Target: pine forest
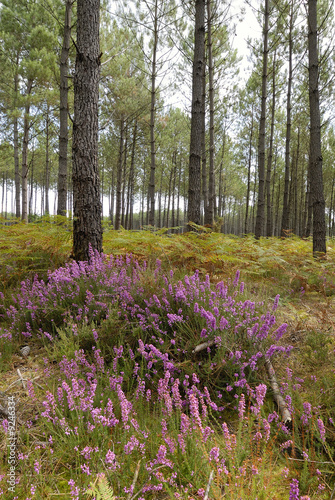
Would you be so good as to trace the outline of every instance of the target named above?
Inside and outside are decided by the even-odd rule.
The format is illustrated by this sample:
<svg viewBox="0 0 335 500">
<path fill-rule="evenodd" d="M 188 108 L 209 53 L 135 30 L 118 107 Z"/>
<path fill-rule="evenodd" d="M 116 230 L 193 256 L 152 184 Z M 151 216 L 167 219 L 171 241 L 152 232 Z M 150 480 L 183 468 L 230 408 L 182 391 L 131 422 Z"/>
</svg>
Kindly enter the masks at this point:
<svg viewBox="0 0 335 500">
<path fill-rule="evenodd" d="M 335 500 L 335 11 L 334 0 L 0 0 L 0 496 L 6 500 L 174 500 Z"/>
</svg>

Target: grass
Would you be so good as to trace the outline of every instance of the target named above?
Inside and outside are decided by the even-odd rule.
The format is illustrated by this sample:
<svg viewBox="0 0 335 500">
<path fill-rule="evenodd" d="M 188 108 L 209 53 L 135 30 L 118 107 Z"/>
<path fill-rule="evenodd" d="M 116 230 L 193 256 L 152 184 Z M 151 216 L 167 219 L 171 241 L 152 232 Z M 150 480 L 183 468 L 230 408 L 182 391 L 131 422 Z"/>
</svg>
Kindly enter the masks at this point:
<svg viewBox="0 0 335 500">
<path fill-rule="evenodd" d="M 21 281 L 36 274 L 45 281 L 42 288 L 52 293 L 52 271 L 69 261 L 71 250 L 70 228 L 56 220 L 52 225 L 49 220 L 37 224 L 0 226 L 0 260 L 2 272 L 2 312 L 1 365 L 0 404 L 6 409 L 8 395 L 15 396 L 17 455 L 15 493 L 9 489 L 4 475 L 0 484 L 6 498 L 119 498 L 204 499 L 208 488 L 211 500 L 246 498 L 250 499 L 331 498 L 334 488 L 335 413 L 333 392 L 334 382 L 334 298 L 335 282 L 334 261 L 335 241 L 328 241 L 326 260 L 313 260 L 311 241 L 296 238 L 255 240 L 250 236 L 239 238 L 210 232 L 173 235 L 150 231 L 134 232 L 104 230 L 104 253 L 123 256 L 131 253 L 139 265 L 134 275 L 131 264 L 107 271 L 102 267 L 83 278 L 73 279 L 79 291 L 68 300 L 63 287 L 45 310 L 37 304 L 29 286 L 25 303 L 18 295 Z M 272 343 L 280 349 L 272 359 L 281 388 L 292 413 L 292 426 L 287 429 L 281 425 L 262 360 Z M 192 355 L 193 348 L 205 340 L 214 340 L 217 331 L 211 324 L 216 314 L 212 293 L 222 280 L 228 288 L 227 299 L 222 299 L 218 308 L 231 326 L 220 330 L 221 344 Z M 1 476 L 8 473 L 7 443 L 9 438 L 6 415 L 2 414 Z M 246 332 L 256 323 L 265 324 L 267 311 L 276 316 L 276 324 L 269 328 L 265 338 L 251 336 Z M 245 304 L 245 300 L 256 304 L 250 313 L 240 312 L 236 304 Z M 283 323 L 289 325 L 281 339 L 275 342 L 275 331 Z M 14 320 L 5 313 L 14 305 L 21 304 Z M 30 354 L 24 358 L 19 352 L 24 343 L 30 346 Z M 188 284 L 185 275 L 192 276 L 197 268 L 200 275 Z M 271 313 L 277 294 L 280 294 L 279 308 Z M 250 362 L 257 352 L 261 354 L 254 366 Z M 267 387 L 265 398 L 259 395 L 264 383 Z M 238 270 L 242 273 L 237 285 L 235 276 Z M 40 333 L 40 327 L 47 330 L 48 338 Z M 211 288 L 207 287 L 206 274 L 210 276 Z M 31 332 L 31 337 L 22 336 L 21 331 Z M 169 305 L 160 308 L 164 297 Z M 300 495 L 293 496 L 297 484 Z M 240 288 L 241 279 L 244 283 L 243 294 Z M 144 347 L 138 350 L 140 339 Z"/>
</svg>

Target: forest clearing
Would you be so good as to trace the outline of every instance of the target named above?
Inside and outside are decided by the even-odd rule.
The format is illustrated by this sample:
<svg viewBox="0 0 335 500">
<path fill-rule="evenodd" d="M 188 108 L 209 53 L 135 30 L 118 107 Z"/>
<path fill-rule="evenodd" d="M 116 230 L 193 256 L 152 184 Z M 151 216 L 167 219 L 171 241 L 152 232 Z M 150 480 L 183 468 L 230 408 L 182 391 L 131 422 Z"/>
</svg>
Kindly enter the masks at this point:
<svg viewBox="0 0 335 500">
<path fill-rule="evenodd" d="M 214 499 L 328 499 L 334 496 L 334 413 L 335 303 L 334 240 L 327 241 L 327 257 L 318 260 L 311 257 L 311 241 L 293 237 L 280 240 L 222 235 L 211 231 L 178 235 L 155 231 L 104 230 L 104 257 L 94 254 L 89 265 L 69 260 L 72 242 L 68 226 L 47 222 L 1 226 L 1 358 L 1 486 L 3 498 L 25 498 Z M 11 404 L 15 407 L 15 488 L 9 491 L 7 451 Z M 273 397 L 274 393 L 266 363 L 270 359 L 289 418 L 284 417 Z M 207 342 L 207 348 L 193 351 Z"/>
</svg>

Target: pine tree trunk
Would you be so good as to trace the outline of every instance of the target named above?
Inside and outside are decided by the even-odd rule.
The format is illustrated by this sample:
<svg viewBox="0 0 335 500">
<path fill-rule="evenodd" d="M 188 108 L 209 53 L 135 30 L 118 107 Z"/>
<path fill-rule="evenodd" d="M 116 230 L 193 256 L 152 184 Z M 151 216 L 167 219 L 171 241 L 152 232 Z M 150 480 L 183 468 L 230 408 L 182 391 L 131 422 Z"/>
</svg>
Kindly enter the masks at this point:
<svg viewBox="0 0 335 500">
<path fill-rule="evenodd" d="M 49 209 L 49 192 L 50 170 L 49 148 L 49 107 L 47 108 L 46 125 L 46 153 L 45 174 L 45 215 L 49 215 L 50 210 Z"/>
<path fill-rule="evenodd" d="M 22 213 L 21 217 L 23 222 L 28 223 L 28 158 L 28 147 L 29 139 L 30 119 L 29 115 L 30 111 L 30 96 L 32 89 L 33 81 L 28 79 L 27 86 L 26 97 L 27 101 L 25 106 L 24 121 L 23 137 L 22 148 L 22 171 L 21 175 L 22 189 Z"/>
<path fill-rule="evenodd" d="M 127 123 L 125 131 L 125 136 L 124 157 L 123 163 L 122 178 L 122 200 L 121 205 L 122 209 L 121 214 L 121 226 L 125 228 L 125 193 L 126 185 L 127 165 L 128 143 L 128 123 Z"/>
<path fill-rule="evenodd" d="M 21 211 L 20 198 L 21 193 L 20 188 L 20 177 L 19 154 L 19 142 L 18 123 L 18 119 L 15 115 L 13 120 L 14 134 L 13 136 L 14 140 L 14 157 L 15 179 L 15 183 L 16 213 L 16 217 L 20 218 Z M 15 103 L 16 103 L 19 86 L 19 76 L 18 69 L 15 73 L 14 81 Z M 19 55 L 17 55 L 17 62 L 16 67 L 18 67 L 19 61 Z"/>
<path fill-rule="evenodd" d="M 215 195 L 214 188 L 215 188 L 214 181 L 214 112 L 214 74 L 212 48 L 212 33 L 211 35 L 212 27 L 211 0 L 207 0 L 207 35 L 208 57 L 209 79 L 209 174 L 208 197 L 208 208 L 205 214 L 205 224 L 212 226 L 214 221 L 214 199 Z"/>
<path fill-rule="evenodd" d="M 29 206 L 29 215 L 33 214 L 32 213 L 33 197 L 34 179 L 34 165 L 33 156 L 32 159 L 30 167 L 30 187 Z"/>
<path fill-rule="evenodd" d="M 137 119 L 135 118 L 133 133 L 132 148 L 131 159 L 129 177 L 129 186 L 130 192 L 129 196 L 130 200 L 129 214 L 129 222 L 128 229 L 132 229 L 133 227 L 133 219 L 134 197 L 134 181 L 135 171 L 134 173 L 135 167 L 135 155 L 137 135 Z"/>
<path fill-rule="evenodd" d="M 333 177 L 332 184 L 330 202 L 329 217 L 328 221 L 328 225 L 329 237 L 332 237 L 332 220 L 334 207 L 333 204 L 333 197 L 335 181 L 335 177 Z"/>
<path fill-rule="evenodd" d="M 158 228 L 162 228 L 162 197 L 163 179 L 163 169 L 161 170 L 160 185 L 158 199 L 159 206 L 158 207 Z"/>
<path fill-rule="evenodd" d="M 257 210 L 255 230 L 255 236 L 258 240 L 262 236 L 264 231 L 265 197 L 265 155 L 266 143 L 265 139 L 266 131 L 266 111 L 267 89 L 267 77 L 268 55 L 268 44 L 269 22 L 269 0 L 265 0 L 264 17 L 264 25 L 263 34 L 264 38 L 263 53 L 262 87 L 261 108 L 261 113 L 259 131 L 258 160 L 258 193 Z"/>
<path fill-rule="evenodd" d="M 244 230 L 245 234 L 248 234 L 248 225 L 249 209 L 250 199 L 249 201 L 250 196 L 251 174 L 252 151 L 253 132 L 254 124 L 254 111 L 252 106 L 251 126 L 250 129 L 249 147 L 248 160 L 247 188 L 246 201 L 245 223 L 244 226 Z"/>
<path fill-rule="evenodd" d="M 321 144 L 321 123 L 320 114 L 319 91 L 318 83 L 319 75 L 318 40 L 317 13 L 317 0 L 308 0 L 308 42 L 309 64 L 309 93 L 310 115 L 310 152 L 311 156 L 310 163 L 311 168 L 310 171 L 311 190 L 313 207 L 313 252 L 314 256 L 326 253 L 326 235 L 325 212 L 325 204 L 323 186 L 322 157 Z"/>
<path fill-rule="evenodd" d="M 196 0 L 195 5 L 195 21 L 194 50 L 193 65 L 192 88 L 191 130 L 190 147 L 189 170 L 188 207 L 188 221 L 196 224 L 200 224 L 201 180 L 201 157 L 202 153 L 201 146 L 203 123 L 202 94 L 202 83 L 203 67 L 205 59 L 205 0 Z M 188 230 L 191 230 L 191 226 L 188 226 Z"/>
<path fill-rule="evenodd" d="M 120 124 L 120 134 L 119 153 L 118 166 L 117 170 L 116 191 L 116 197 L 115 220 L 115 224 L 114 226 L 115 230 L 119 230 L 121 225 L 121 219 L 122 197 L 122 174 L 123 166 L 124 144 L 124 134 L 125 126 L 123 117 L 121 117 Z"/>
<path fill-rule="evenodd" d="M 154 227 L 155 223 L 155 176 L 156 162 L 155 139 L 155 126 L 156 104 L 156 64 L 158 41 L 158 23 L 157 0 L 155 0 L 154 10 L 153 49 L 152 61 L 151 78 L 151 98 L 150 121 L 150 138 L 151 158 L 151 162 L 149 186 L 149 190 L 150 210 L 148 224 Z"/>
<path fill-rule="evenodd" d="M 201 223 L 205 224 L 206 215 L 208 207 L 208 196 L 207 173 L 207 168 L 206 145 L 206 60 L 203 65 L 202 76 L 202 123 L 201 146 L 201 179 L 202 187 L 201 185 L 202 197 L 202 201 L 203 207 L 201 215 Z"/>
<path fill-rule="evenodd" d="M 57 189 L 58 195 L 57 214 L 64 216 L 66 215 L 67 203 L 67 190 L 68 162 L 68 61 L 71 38 L 71 20 L 73 0 L 66 0 L 65 9 L 65 15 L 63 43 L 60 60 L 60 113 L 59 122 L 60 126 L 59 135 L 59 154 L 58 177 L 58 185 Z"/>
<path fill-rule="evenodd" d="M 73 202 L 74 206 L 73 233 L 73 255 L 76 260 L 89 260 L 90 254 L 90 248 L 102 252 L 102 235 L 100 189 L 98 162 L 98 112 L 99 90 L 100 64 L 99 21 L 100 0 L 77 0 L 77 49 L 74 82 L 74 112 L 73 135 Z"/>
<path fill-rule="evenodd" d="M 274 126 L 275 118 L 276 96 L 276 50 L 273 57 L 273 67 L 272 90 L 272 96 L 271 119 L 269 149 L 267 165 L 266 184 L 266 201 L 267 207 L 266 230 L 266 236 L 271 238 L 272 234 L 272 217 L 271 194 L 271 175 L 272 171 L 273 149 Z"/>
<path fill-rule="evenodd" d="M 290 180 L 290 154 L 291 132 L 291 98 L 292 86 L 293 72 L 292 65 L 293 43 L 292 35 L 293 25 L 292 3 L 291 6 L 290 22 L 289 33 L 289 58 L 288 77 L 287 100 L 286 134 L 285 157 L 285 178 L 284 187 L 283 210 L 281 233 L 282 238 L 288 236 L 289 226 L 289 219 L 290 209 L 289 202 Z"/>
<path fill-rule="evenodd" d="M 115 171 L 114 166 L 112 170 L 111 189 L 111 198 L 110 205 L 111 203 L 110 212 L 110 217 L 111 225 L 115 226 L 114 225 L 114 214 L 115 196 Z"/>
<path fill-rule="evenodd" d="M 172 233 L 176 232 L 175 231 L 174 229 L 176 224 L 175 223 L 175 197 L 176 181 L 177 161 L 177 151 L 175 151 L 173 157 L 172 186 L 172 219 L 171 223 L 172 229 Z"/>
<path fill-rule="evenodd" d="M 15 204 L 16 212 L 16 218 L 20 218 L 21 209 L 20 202 L 20 182 L 19 159 L 19 141 L 18 136 L 19 138 L 18 129 L 18 120 L 16 116 L 14 119 L 14 155 L 15 177 L 15 190 L 16 206 Z"/>
</svg>

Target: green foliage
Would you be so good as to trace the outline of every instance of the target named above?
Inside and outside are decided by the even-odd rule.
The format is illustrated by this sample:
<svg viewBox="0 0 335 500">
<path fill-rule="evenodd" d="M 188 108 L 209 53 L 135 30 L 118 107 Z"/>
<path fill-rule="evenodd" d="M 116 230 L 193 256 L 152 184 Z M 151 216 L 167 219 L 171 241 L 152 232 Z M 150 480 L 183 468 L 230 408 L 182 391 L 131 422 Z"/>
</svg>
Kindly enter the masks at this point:
<svg viewBox="0 0 335 500">
<path fill-rule="evenodd" d="M 87 497 L 93 497 L 97 500 L 115 500 L 116 498 L 114 495 L 113 491 L 108 482 L 105 475 L 101 474 L 99 477 L 93 484 L 91 483 L 90 487 L 86 493 Z"/>
</svg>

